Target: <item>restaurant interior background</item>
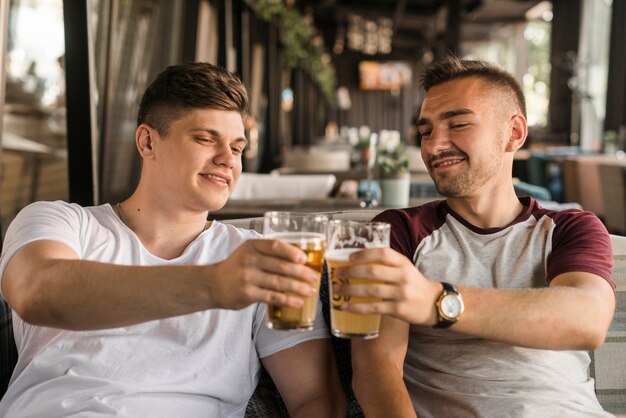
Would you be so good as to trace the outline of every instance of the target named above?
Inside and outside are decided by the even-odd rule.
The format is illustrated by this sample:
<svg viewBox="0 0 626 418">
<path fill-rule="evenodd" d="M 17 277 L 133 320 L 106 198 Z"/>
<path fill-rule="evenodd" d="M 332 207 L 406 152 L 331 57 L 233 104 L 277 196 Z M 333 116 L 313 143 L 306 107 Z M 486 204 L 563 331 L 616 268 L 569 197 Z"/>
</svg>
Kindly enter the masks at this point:
<svg viewBox="0 0 626 418">
<path fill-rule="evenodd" d="M 411 204 L 438 197 L 419 158 L 419 139 L 412 125 L 424 95 L 417 83 L 423 67 L 450 51 L 462 56 L 498 62 L 521 81 L 528 100 L 530 136 L 513 169 L 517 187 L 545 201 L 562 205 L 572 204 L 598 213 L 612 233 L 626 233 L 626 48 L 626 1 L 620 0 L 218 0 L 0 0 L 1 137 L 0 212 L 3 230 L 21 208 L 34 201 L 59 199 L 84 204 L 114 203 L 128 197 L 138 179 L 140 164 L 134 145 L 137 107 L 145 87 L 165 66 L 186 61 L 209 61 L 238 73 L 251 91 L 251 116 L 246 125 L 250 145 L 244 156 L 246 185 L 217 217 L 252 216 L 264 208 L 316 210 L 344 209 L 379 201 L 384 175 L 408 168 Z M 321 196 L 299 176 L 293 188 L 279 183 L 304 172 L 311 181 L 320 176 L 324 189 Z M 296 190 L 307 195 L 280 196 L 276 193 Z M 278 186 L 259 189 L 258 181 Z"/>
</svg>

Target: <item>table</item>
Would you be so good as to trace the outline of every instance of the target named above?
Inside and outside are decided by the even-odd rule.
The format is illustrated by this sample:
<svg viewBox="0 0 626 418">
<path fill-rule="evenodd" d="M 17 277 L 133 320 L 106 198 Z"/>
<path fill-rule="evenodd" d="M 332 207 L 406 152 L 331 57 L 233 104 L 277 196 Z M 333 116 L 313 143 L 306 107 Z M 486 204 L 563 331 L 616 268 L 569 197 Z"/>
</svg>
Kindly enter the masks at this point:
<svg viewBox="0 0 626 418">
<path fill-rule="evenodd" d="M 309 213 L 343 211 L 362 209 L 359 199 L 331 198 L 324 199 L 285 199 L 271 200 L 263 199 L 241 200 L 231 200 L 220 210 L 209 213 L 208 219 L 213 220 L 218 220 L 257 217 L 263 216 L 264 212 L 273 210 L 282 211 L 309 212 Z M 410 198 L 410 206 L 418 206 L 439 199 L 438 197 Z"/>
<path fill-rule="evenodd" d="M 39 185 L 41 160 L 44 155 L 49 155 L 53 153 L 53 149 L 50 147 L 27 138 L 5 131 L 1 137 L 2 151 L 11 152 L 24 156 L 24 164 L 22 170 L 22 175 L 19 181 L 18 191 L 26 189 L 25 179 L 27 179 L 29 174 L 32 175 L 32 182 L 30 186 L 30 193 L 28 197 L 29 201 L 25 202 L 21 202 L 21 195 L 19 192 L 16 197 L 15 208 L 19 209 L 27 204 L 36 200 L 36 193 Z"/>
</svg>

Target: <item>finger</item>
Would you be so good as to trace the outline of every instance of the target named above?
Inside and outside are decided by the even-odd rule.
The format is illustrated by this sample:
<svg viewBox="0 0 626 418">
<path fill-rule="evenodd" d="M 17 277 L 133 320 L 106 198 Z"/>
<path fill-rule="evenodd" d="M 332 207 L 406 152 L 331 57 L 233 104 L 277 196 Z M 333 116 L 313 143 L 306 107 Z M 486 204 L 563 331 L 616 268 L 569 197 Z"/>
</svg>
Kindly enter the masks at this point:
<svg viewBox="0 0 626 418">
<path fill-rule="evenodd" d="M 285 260 L 267 256 L 259 256 L 254 262 L 254 267 L 266 273 L 271 274 L 288 277 L 300 281 L 306 282 L 310 284 L 316 283 L 320 278 L 321 272 L 314 269 L 306 265 L 293 263 Z"/>
<path fill-rule="evenodd" d="M 392 267 L 379 264 L 356 264 L 348 267 L 336 268 L 334 272 L 335 277 L 342 279 L 361 279 L 380 280 L 382 281 L 396 283 L 401 281 L 403 276 L 402 271 L 395 267 Z"/>
<path fill-rule="evenodd" d="M 317 283 L 304 282 L 290 277 L 267 273 L 263 272 L 259 272 L 256 281 L 256 286 L 261 289 L 277 292 L 284 294 L 294 293 L 294 294 L 305 297 L 309 297 L 317 294 L 318 290 Z"/>
<path fill-rule="evenodd" d="M 303 306 L 304 302 L 302 298 L 292 294 L 288 294 L 274 291 L 262 290 L 261 297 L 263 298 L 262 302 L 277 306 L 282 306 L 295 308 L 299 308 Z"/>
<path fill-rule="evenodd" d="M 294 294 L 290 294 L 259 288 L 254 288 L 248 292 L 247 302 L 244 302 L 241 307 L 247 306 L 251 303 L 265 303 L 277 306 L 283 306 L 295 308 L 301 307 L 304 303 L 303 298 Z"/>
<path fill-rule="evenodd" d="M 390 315 L 395 316 L 396 309 L 392 302 L 380 301 L 382 302 L 346 302 L 341 305 L 340 309 L 343 311 L 364 315 L 379 314 Z"/>
<path fill-rule="evenodd" d="M 374 298 L 389 301 L 397 301 L 401 299 L 402 293 L 398 286 L 383 284 L 374 283 L 370 284 L 339 284 L 333 285 L 333 293 L 347 297 L 351 297 Z"/>
<path fill-rule="evenodd" d="M 306 254 L 300 249 L 295 246 L 279 240 L 269 239 L 261 239 L 257 240 L 253 240 L 251 244 L 255 250 L 264 255 L 280 258 L 299 264 L 304 264 L 307 259 Z"/>
<path fill-rule="evenodd" d="M 399 265 L 406 260 L 405 256 L 389 248 L 369 248 L 352 253 L 349 258 L 352 263 L 376 263 L 388 265 Z"/>
</svg>

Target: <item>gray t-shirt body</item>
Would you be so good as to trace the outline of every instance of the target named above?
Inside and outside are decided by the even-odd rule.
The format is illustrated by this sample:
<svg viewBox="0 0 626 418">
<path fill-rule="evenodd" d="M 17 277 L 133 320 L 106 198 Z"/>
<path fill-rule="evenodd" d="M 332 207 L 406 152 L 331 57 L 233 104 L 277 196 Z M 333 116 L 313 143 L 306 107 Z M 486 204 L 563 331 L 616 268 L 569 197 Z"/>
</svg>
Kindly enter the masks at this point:
<svg viewBox="0 0 626 418">
<path fill-rule="evenodd" d="M 445 201 L 437 201 L 416 208 L 387 211 L 377 216 L 376 220 L 390 222 L 392 226 L 392 247 L 412 259 L 419 270 L 429 278 L 469 287 L 513 289 L 546 287 L 551 279 L 564 272 L 583 271 L 600 275 L 615 287 L 611 277 L 611 244 L 607 231 L 594 214 L 577 210 L 557 211 L 543 210 L 532 198 L 520 198 L 527 210 L 506 228 L 480 229 L 468 223 L 450 209 Z M 611 415 L 603 411 L 595 396 L 593 379 L 588 377 L 589 355 L 586 351 L 561 351 L 530 349 L 486 340 L 447 330 L 437 330 L 431 327 L 412 325 L 410 329 L 409 344 L 404 369 L 404 379 L 419 417 L 605 417 Z"/>
</svg>

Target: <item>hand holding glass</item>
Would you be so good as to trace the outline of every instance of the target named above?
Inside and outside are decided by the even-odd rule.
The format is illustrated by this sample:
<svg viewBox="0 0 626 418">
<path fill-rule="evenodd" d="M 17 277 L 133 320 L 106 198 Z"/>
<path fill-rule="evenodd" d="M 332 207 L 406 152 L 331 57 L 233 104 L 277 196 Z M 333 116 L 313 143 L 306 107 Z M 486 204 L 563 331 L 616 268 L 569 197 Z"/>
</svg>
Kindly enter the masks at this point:
<svg viewBox="0 0 626 418">
<path fill-rule="evenodd" d="M 326 246 L 326 229 L 328 218 L 323 215 L 307 214 L 291 212 L 265 212 L 263 230 L 265 238 L 280 240 L 296 246 L 305 252 L 307 257 L 306 265 L 319 272 L 321 277 L 324 253 Z M 319 278 L 315 286 L 318 291 L 315 295 L 303 298 L 304 302 L 303 306 L 299 308 L 276 306 L 271 304 L 267 304 L 267 327 L 275 329 L 288 330 L 313 330 L 317 310 L 320 280 Z"/>
<path fill-rule="evenodd" d="M 380 314 L 364 315 L 341 311 L 341 305 L 346 302 L 357 303 L 366 303 L 380 300 L 375 298 L 352 297 L 333 294 L 333 284 L 351 284 L 382 283 L 382 281 L 373 281 L 369 279 L 339 278 L 335 275 L 335 268 L 350 266 L 349 257 L 351 253 L 367 248 L 374 248 L 389 247 L 390 235 L 390 224 L 377 222 L 333 221 L 328 226 L 328 247 L 326 258 L 330 272 L 329 289 L 331 308 L 331 331 L 336 337 L 370 339 L 379 336 Z"/>
</svg>

